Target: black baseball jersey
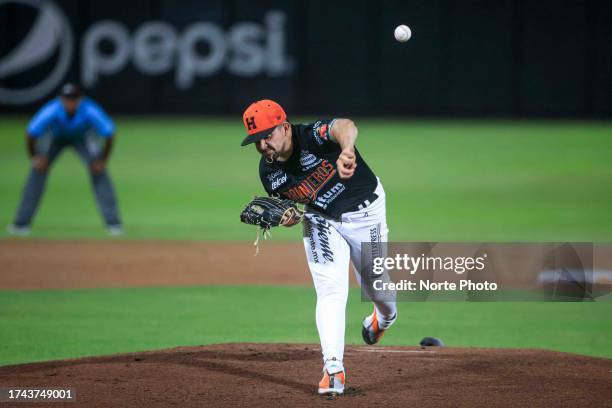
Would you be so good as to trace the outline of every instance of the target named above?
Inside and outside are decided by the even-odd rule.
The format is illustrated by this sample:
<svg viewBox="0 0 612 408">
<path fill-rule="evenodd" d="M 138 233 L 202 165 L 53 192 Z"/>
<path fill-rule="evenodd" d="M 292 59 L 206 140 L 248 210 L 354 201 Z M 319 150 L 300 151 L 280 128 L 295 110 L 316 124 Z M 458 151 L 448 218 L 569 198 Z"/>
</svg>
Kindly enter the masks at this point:
<svg viewBox="0 0 612 408">
<path fill-rule="evenodd" d="M 279 195 L 299 203 L 303 203 L 315 210 L 336 219 L 343 213 L 357 210 L 357 206 L 366 200 L 370 200 L 377 185 L 377 179 L 355 147 L 356 162 L 357 166 L 355 172 L 351 178 L 343 181 L 338 175 L 336 162 L 341 152 L 340 146 L 331 140 L 331 129 L 335 120 L 320 120 L 314 123 L 291 125 L 292 132 L 293 152 L 288 161 L 267 163 L 263 156 L 260 162 L 260 177 L 266 191 L 271 195 Z"/>
</svg>

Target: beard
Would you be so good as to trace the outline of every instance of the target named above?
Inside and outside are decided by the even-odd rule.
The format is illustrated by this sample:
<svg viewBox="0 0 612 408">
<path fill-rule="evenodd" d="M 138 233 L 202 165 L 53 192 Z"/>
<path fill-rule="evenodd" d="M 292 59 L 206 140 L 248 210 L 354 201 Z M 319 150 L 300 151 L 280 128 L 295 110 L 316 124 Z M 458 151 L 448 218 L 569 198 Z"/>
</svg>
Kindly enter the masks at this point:
<svg viewBox="0 0 612 408">
<path fill-rule="evenodd" d="M 259 153 L 269 162 L 275 161 L 279 156 L 279 154 L 276 150 L 272 149 L 261 150 L 258 148 Z"/>
</svg>

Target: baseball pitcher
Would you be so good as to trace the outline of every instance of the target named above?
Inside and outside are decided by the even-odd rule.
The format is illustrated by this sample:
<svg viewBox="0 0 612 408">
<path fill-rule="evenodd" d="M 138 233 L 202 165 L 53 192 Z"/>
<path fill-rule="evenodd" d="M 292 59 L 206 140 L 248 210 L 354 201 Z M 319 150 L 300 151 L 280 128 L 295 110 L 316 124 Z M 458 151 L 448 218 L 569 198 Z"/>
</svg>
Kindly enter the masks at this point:
<svg viewBox="0 0 612 408">
<path fill-rule="evenodd" d="M 281 106 L 272 100 L 261 100 L 250 105 L 243 114 L 243 122 L 248 134 L 241 145 L 254 144 L 261 157 L 259 170 L 262 183 L 269 196 L 282 198 L 278 202 L 290 201 L 305 204 L 303 241 L 309 267 L 317 294 L 316 323 L 320 339 L 324 363 L 323 377 L 318 386 L 318 394 L 343 394 L 345 384 L 345 372 L 343 362 L 345 327 L 345 311 L 349 286 L 348 268 L 351 261 L 358 281 L 360 283 L 362 242 L 378 246 L 387 241 L 388 230 L 386 221 L 385 194 L 382 184 L 365 162 L 354 145 L 359 131 L 350 119 L 319 120 L 310 124 L 291 124 Z M 397 319 L 396 301 L 376 301 L 372 313 L 362 321 L 362 336 L 367 344 L 376 344 L 383 334 Z M 278 217 L 277 225 L 292 225 L 299 221 L 299 217 Z M 254 216 L 260 216 L 274 211 L 259 203 L 255 207 Z"/>
<path fill-rule="evenodd" d="M 27 235 L 34 215 L 41 199 L 45 187 L 49 169 L 60 153 L 67 147 L 72 147 L 88 167 L 95 196 L 109 234 L 116 235 L 122 232 L 115 194 L 106 166 L 111 151 L 115 129 L 113 122 L 102 109 L 92 100 L 83 96 L 78 86 L 67 82 L 61 89 L 60 96 L 48 102 L 34 116 L 27 127 L 26 143 L 27 149 L 32 161 L 32 166 L 22 194 L 21 201 L 13 224 L 9 226 L 9 232 L 18 235 Z M 103 149 L 95 142 L 94 135 L 101 137 L 104 141 Z"/>
</svg>

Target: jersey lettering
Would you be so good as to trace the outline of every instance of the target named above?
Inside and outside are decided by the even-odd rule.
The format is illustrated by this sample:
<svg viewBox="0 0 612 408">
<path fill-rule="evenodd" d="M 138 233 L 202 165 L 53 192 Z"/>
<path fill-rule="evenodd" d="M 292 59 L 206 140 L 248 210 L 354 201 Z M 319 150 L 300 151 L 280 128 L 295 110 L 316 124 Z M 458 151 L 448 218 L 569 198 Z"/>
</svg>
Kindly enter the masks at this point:
<svg viewBox="0 0 612 408">
<path fill-rule="evenodd" d="M 336 170 L 331 163 L 324 159 L 321 164 L 310 173 L 298 186 L 294 187 L 283 193 L 284 196 L 294 201 L 302 203 L 307 203 L 316 199 L 317 192 L 336 174 Z"/>
<path fill-rule="evenodd" d="M 286 174 L 284 175 L 279 177 L 278 179 L 272 180 L 271 184 L 271 188 L 274 190 L 275 190 L 287 181 L 287 176 Z"/>
</svg>

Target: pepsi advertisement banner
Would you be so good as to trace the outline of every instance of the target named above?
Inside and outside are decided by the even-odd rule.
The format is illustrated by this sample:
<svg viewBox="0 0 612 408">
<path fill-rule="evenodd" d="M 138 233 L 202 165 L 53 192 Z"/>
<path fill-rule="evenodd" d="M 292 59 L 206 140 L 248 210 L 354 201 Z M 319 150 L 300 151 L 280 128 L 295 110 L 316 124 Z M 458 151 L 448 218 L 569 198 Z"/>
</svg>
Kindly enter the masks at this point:
<svg viewBox="0 0 612 408">
<path fill-rule="evenodd" d="M 611 117 L 612 111 L 612 30 L 608 29 L 612 8 L 608 2 L 574 2 L 561 7 L 554 1 L 470 1 L 459 7 L 451 0 L 436 2 L 404 1 L 377 2 L 368 0 L 328 2 L 318 1 L 180 1 L 158 0 L 121 2 L 111 0 L 104 2 L 65 0 L 0 0 L 0 113 L 29 113 L 57 92 L 63 81 L 75 81 L 113 113 L 226 114 L 240 112 L 249 101 L 266 97 L 282 101 L 290 112 L 303 114 L 493 116 Z M 392 37 L 395 26 L 403 21 L 415 21 L 411 42 L 399 43 Z M 546 13 L 549 7 L 557 9 L 555 14 Z"/>
</svg>

